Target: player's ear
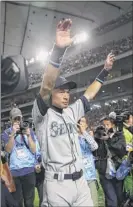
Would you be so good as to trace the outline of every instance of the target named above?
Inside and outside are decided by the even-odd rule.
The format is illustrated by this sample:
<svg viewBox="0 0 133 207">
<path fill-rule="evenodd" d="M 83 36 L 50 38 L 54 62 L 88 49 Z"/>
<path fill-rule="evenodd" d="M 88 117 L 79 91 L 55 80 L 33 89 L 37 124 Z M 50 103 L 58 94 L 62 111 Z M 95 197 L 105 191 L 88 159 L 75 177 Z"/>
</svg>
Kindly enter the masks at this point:
<svg viewBox="0 0 133 207">
<path fill-rule="evenodd" d="M 15 92 L 19 92 L 22 91 L 27 90 L 29 85 L 28 82 L 28 71 L 26 65 L 26 61 L 20 54 L 19 56 L 7 57 L 3 59 L 2 58 L 1 65 L 1 91 L 2 95 L 11 93 Z"/>
</svg>

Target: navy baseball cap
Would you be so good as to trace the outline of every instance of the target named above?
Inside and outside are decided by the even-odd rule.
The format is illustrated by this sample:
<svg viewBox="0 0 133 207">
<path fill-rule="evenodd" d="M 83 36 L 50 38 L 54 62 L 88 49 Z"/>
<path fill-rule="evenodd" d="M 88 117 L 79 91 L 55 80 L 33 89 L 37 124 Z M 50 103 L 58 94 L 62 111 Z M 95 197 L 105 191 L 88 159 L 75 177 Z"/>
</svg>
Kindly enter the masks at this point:
<svg viewBox="0 0 133 207">
<path fill-rule="evenodd" d="M 69 90 L 73 89 L 77 87 L 77 84 L 73 81 L 67 81 L 66 78 L 65 78 L 61 76 L 59 76 L 56 81 L 55 84 L 54 90 L 55 89 L 69 89 Z"/>
</svg>

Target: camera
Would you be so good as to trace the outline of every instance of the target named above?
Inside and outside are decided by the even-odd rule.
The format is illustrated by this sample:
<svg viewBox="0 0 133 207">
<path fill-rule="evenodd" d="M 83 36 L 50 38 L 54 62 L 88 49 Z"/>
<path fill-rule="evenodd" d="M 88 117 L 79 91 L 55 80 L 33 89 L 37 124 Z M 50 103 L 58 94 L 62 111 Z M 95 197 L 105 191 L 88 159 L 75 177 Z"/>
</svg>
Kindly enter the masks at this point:
<svg viewBox="0 0 133 207">
<path fill-rule="evenodd" d="M 35 130 L 35 126 L 33 120 L 34 119 L 30 117 L 30 119 L 29 117 L 27 121 L 29 124 L 29 128 L 31 128 L 34 132 Z"/>
<path fill-rule="evenodd" d="M 116 110 L 115 112 L 111 112 L 109 115 L 110 118 L 114 120 L 113 121 L 116 127 L 117 131 L 122 131 L 123 129 L 124 122 L 129 119 L 130 113 L 129 111 L 122 112 L 121 110 Z"/>
<path fill-rule="evenodd" d="M 22 122 L 20 126 L 20 130 L 15 133 L 18 135 L 20 134 L 23 135 L 26 129 L 29 128 L 29 123 L 25 121 L 26 122 Z"/>
<path fill-rule="evenodd" d="M 20 55 L 16 56 L 11 56 L 4 58 L 2 56 L 1 65 L 1 92 L 3 97 L 4 95 L 18 92 L 27 90 L 29 86 L 28 75 L 28 71 L 26 65 L 26 60 Z"/>
<path fill-rule="evenodd" d="M 94 134 L 95 138 L 97 139 L 101 139 L 103 137 L 107 136 L 106 130 L 104 126 L 100 125 L 102 126 L 98 126 L 95 131 Z"/>
<path fill-rule="evenodd" d="M 126 111 L 124 112 L 116 111 L 116 122 L 123 122 L 129 119 L 130 113 L 131 112 Z"/>
</svg>

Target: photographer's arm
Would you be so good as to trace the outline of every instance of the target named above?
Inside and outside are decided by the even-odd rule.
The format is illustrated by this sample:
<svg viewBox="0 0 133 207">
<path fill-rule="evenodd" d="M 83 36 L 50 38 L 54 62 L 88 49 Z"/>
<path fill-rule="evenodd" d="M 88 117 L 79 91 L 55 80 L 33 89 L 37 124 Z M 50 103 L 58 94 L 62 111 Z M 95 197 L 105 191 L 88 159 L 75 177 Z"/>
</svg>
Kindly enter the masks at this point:
<svg viewBox="0 0 133 207">
<path fill-rule="evenodd" d="M 29 147 L 32 153 L 36 153 L 36 146 L 35 142 L 34 142 L 32 137 L 30 133 L 28 136 L 27 134 Z"/>
<path fill-rule="evenodd" d="M 28 145 L 32 153 L 36 153 L 36 145 L 35 141 L 34 136 L 30 128 L 28 128 L 26 129 L 24 134 L 27 135 L 28 141 Z"/>
<path fill-rule="evenodd" d="M 5 148 L 6 152 L 10 153 L 12 150 L 14 146 L 14 140 L 15 134 L 13 132 L 10 136 L 9 134 L 9 140 L 7 144 L 6 143 Z"/>
<path fill-rule="evenodd" d="M 104 82 L 104 80 L 107 76 L 109 72 L 107 72 L 111 69 L 112 69 L 113 64 L 115 59 L 114 55 L 111 52 L 107 57 L 106 61 L 105 62 L 104 68 L 97 77 L 95 81 L 88 87 L 84 94 L 85 97 L 89 100 L 93 99 L 96 95 L 102 86 Z"/>
<path fill-rule="evenodd" d="M 5 144 L 5 150 L 9 153 L 11 153 L 12 149 L 13 149 L 15 140 L 16 132 L 20 130 L 20 127 L 18 123 L 16 122 L 14 122 L 12 127 L 12 131 L 8 132 L 6 132 L 3 134 L 3 138 L 2 138 Z"/>
</svg>

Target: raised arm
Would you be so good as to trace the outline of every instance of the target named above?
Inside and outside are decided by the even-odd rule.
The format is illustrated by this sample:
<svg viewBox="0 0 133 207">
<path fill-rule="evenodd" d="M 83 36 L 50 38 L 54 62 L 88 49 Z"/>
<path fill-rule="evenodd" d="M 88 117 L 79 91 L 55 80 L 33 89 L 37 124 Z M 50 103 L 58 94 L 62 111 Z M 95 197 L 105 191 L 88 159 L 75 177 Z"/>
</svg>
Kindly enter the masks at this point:
<svg viewBox="0 0 133 207">
<path fill-rule="evenodd" d="M 66 50 L 71 44 L 73 40 L 70 37 L 70 29 L 72 22 L 70 19 L 66 19 L 58 24 L 56 32 L 56 39 L 55 44 L 53 48 L 52 54 L 50 58 L 49 64 L 48 64 L 47 68 L 44 73 L 43 79 L 40 90 L 40 94 L 44 101 L 49 100 L 53 87 L 54 89 L 55 82 L 60 73 L 60 70 L 59 70 L 64 54 Z"/>
<path fill-rule="evenodd" d="M 89 100 L 93 99 L 96 95 L 102 86 L 106 77 L 108 76 L 109 72 L 110 69 L 111 71 L 115 58 L 115 57 L 111 52 L 107 57 L 106 61 L 105 62 L 104 67 L 102 71 L 100 73 L 96 78 L 94 82 L 88 87 L 84 94 L 85 97 Z"/>
</svg>

